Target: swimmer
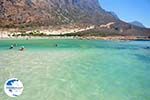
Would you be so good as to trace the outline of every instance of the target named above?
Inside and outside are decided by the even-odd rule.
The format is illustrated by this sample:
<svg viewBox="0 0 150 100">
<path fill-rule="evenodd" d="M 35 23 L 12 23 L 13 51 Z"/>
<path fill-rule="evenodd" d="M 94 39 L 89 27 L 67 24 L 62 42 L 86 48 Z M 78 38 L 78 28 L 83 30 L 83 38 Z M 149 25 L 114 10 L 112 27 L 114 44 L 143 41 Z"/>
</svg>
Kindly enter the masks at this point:
<svg viewBox="0 0 150 100">
<path fill-rule="evenodd" d="M 22 51 L 25 49 L 23 45 L 19 50 Z"/>
<path fill-rule="evenodd" d="M 13 49 L 14 47 L 12 44 L 9 49 Z"/>
</svg>

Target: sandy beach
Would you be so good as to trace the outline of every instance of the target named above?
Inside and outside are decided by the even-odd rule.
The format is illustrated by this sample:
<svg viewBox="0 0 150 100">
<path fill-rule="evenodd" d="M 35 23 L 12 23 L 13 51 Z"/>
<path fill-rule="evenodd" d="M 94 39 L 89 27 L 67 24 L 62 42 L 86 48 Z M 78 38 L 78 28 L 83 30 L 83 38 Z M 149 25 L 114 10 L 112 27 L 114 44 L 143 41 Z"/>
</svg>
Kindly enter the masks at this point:
<svg viewBox="0 0 150 100">
<path fill-rule="evenodd" d="M 74 34 L 78 32 L 81 32 L 89 30 L 94 28 L 94 26 L 90 26 L 88 27 L 82 28 L 76 27 L 78 28 L 70 28 L 72 29 L 66 28 L 66 29 L 64 28 L 56 30 L 57 29 L 45 30 L 38 30 L 28 31 L 22 32 L 16 31 L 12 29 L 13 30 L 8 30 L 8 32 L 5 28 L 5 30 L 0 30 L 0 39 L 28 39 L 26 40 L 31 39 L 82 39 L 80 40 L 84 39 L 91 40 L 89 39 L 100 40 L 150 40 L 150 37 L 142 36 L 121 36 L 117 35 L 113 36 L 85 36 L 87 35 L 83 36 L 74 35 L 72 36 L 68 36 L 69 33 L 73 33 Z"/>
<path fill-rule="evenodd" d="M 144 37 L 140 36 L 141 37 L 137 36 L 139 37 L 135 36 L 108 36 L 104 37 L 100 36 L 10 36 L 6 34 L 1 34 L 0 39 L 27 39 L 25 40 L 32 39 L 74 39 L 89 40 L 150 40 L 150 38 L 148 37 L 146 37 L 142 36 Z"/>
</svg>

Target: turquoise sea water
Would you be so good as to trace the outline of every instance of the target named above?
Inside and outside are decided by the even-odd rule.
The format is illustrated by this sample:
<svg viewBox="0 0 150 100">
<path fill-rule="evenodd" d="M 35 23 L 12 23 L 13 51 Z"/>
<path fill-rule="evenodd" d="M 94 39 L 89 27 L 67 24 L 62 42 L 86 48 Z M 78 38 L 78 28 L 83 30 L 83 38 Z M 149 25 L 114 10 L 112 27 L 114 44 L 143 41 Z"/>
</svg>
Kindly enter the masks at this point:
<svg viewBox="0 0 150 100">
<path fill-rule="evenodd" d="M 150 47 L 150 41 L 113 41 L 91 40 L 58 40 L 40 39 L 38 40 L 0 40 L 0 100 L 150 100 Z M 23 82 L 24 86 L 24 90 L 22 95 L 18 97 L 14 98 L 9 97 L 5 94 L 3 89 L 5 81 L 10 78 L 18 78 Z M 12 50 L 8 49 L 10 45 L 15 43 L 18 45 Z M 21 51 L 17 50 L 22 46 L 25 46 L 25 51 Z M 56 44 L 58 45 L 56 48 Z"/>
</svg>

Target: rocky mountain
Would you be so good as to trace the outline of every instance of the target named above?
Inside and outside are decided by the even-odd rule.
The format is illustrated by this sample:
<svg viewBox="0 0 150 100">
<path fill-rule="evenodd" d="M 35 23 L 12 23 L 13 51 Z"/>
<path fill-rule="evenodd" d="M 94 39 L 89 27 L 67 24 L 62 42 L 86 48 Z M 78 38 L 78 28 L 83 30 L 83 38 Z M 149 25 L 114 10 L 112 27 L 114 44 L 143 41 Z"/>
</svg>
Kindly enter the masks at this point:
<svg viewBox="0 0 150 100">
<path fill-rule="evenodd" d="M 132 21 L 134 22 L 130 22 L 130 24 L 143 28 L 146 28 L 142 23 L 137 21 Z"/>
<path fill-rule="evenodd" d="M 0 27 L 3 28 L 22 28 L 31 27 L 50 26 L 54 26 L 67 25 L 72 23 L 74 24 L 81 25 L 79 24 L 86 25 L 93 25 L 97 27 L 93 30 L 98 30 L 99 32 L 103 31 L 122 34 L 143 35 L 147 34 L 146 35 L 150 33 L 150 30 L 145 28 L 140 28 L 136 26 L 126 23 L 117 18 L 116 16 L 111 13 L 106 11 L 102 8 L 101 7 L 98 0 L 0 0 Z"/>
<path fill-rule="evenodd" d="M 115 12 L 111 11 L 109 12 L 107 13 L 109 13 L 115 17 L 116 19 L 120 19 L 119 18 Z"/>
<path fill-rule="evenodd" d="M 28 26 L 37 25 L 41 26 L 46 25 L 58 25 L 63 24 L 80 22 L 81 23 L 88 23 L 99 24 L 113 21 L 116 19 L 110 14 L 105 12 L 99 5 L 98 0 L 1 0 L 0 3 L 0 26 L 4 26 L 13 27 L 23 25 Z M 107 16 L 109 18 L 106 20 Z"/>
</svg>

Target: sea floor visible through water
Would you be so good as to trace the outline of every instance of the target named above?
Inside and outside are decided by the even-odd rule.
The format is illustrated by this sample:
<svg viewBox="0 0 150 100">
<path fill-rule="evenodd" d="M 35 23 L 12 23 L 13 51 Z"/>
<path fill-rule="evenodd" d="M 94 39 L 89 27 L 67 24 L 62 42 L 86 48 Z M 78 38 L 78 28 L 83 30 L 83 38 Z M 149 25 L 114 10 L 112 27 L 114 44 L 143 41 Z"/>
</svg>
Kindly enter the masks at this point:
<svg viewBox="0 0 150 100">
<path fill-rule="evenodd" d="M 92 40 L 65 39 L 58 39 L 53 40 L 45 39 L 20 40 L 14 39 L 16 40 L 0 40 L 0 100 L 64 100 L 150 100 L 150 41 L 114 41 Z M 4 82 L 10 78 L 17 78 L 23 82 L 24 86 L 24 90 L 22 95 L 14 98 L 7 96 L 4 91 Z M 15 48 L 11 50 L 9 48 L 11 44 L 16 44 Z M 19 48 L 22 46 L 26 47 L 24 51 L 19 51 Z"/>
</svg>

